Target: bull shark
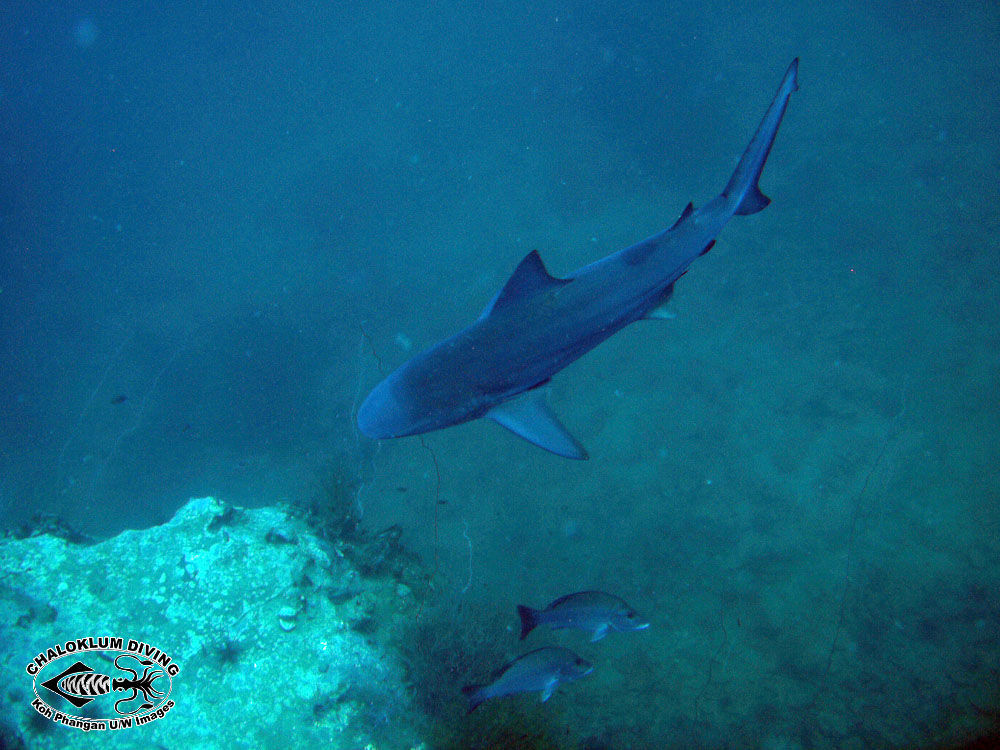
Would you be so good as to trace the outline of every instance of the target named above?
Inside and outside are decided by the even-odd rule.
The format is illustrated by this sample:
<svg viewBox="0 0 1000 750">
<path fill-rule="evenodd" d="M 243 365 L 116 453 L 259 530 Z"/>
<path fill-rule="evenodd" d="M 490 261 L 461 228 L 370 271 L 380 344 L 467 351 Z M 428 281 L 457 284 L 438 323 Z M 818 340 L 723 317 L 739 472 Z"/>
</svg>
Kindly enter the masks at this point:
<svg viewBox="0 0 1000 750">
<path fill-rule="evenodd" d="M 549 382 L 554 375 L 624 327 L 639 320 L 670 316 L 664 311 L 676 282 L 696 259 L 707 252 L 731 217 L 757 213 L 771 203 L 757 185 L 792 93 L 797 90 L 798 57 L 789 66 L 770 106 L 722 193 L 697 210 L 690 202 L 672 226 L 642 241 L 585 266 L 561 279 L 550 275 L 536 249 L 526 255 L 505 284 L 474 323 L 405 362 L 372 389 L 357 411 L 357 425 L 363 434 L 376 440 L 420 434 L 481 418 L 489 418 L 528 441 L 561 457 L 586 460 L 588 454 L 551 411 L 537 390 Z"/>
</svg>

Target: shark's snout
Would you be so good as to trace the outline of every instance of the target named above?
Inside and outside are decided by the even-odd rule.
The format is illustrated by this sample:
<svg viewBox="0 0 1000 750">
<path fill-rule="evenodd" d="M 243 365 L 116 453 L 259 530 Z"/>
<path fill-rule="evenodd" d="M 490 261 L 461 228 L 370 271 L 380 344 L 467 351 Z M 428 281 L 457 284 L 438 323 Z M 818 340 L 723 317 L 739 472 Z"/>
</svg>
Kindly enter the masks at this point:
<svg viewBox="0 0 1000 750">
<path fill-rule="evenodd" d="M 389 380 L 384 380 L 373 389 L 362 403 L 357 414 L 357 421 L 358 427 L 363 434 L 372 439 L 385 439 L 400 436 L 405 418 L 394 389 Z"/>
</svg>

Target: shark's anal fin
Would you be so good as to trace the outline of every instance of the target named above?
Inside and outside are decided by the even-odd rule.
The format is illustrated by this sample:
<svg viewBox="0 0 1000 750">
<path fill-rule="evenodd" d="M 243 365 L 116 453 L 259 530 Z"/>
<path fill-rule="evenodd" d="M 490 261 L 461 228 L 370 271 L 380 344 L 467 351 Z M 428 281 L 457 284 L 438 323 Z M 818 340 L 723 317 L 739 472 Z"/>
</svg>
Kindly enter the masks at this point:
<svg viewBox="0 0 1000 750">
<path fill-rule="evenodd" d="M 557 455 L 567 458 L 581 460 L 588 458 L 587 452 L 564 427 L 540 397 L 537 391 L 529 391 L 492 408 L 485 416 L 489 418 L 530 442 Z"/>
<path fill-rule="evenodd" d="M 552 276 L 547 270 L 537 250 L 532 250 L 518 265 L 505 285 L 486 308 L 481 317 L 485 318 L 496 309 L 525 299 L 538 292 L 570 283 L 572 279 L 560 279 Z"/>
</svg>

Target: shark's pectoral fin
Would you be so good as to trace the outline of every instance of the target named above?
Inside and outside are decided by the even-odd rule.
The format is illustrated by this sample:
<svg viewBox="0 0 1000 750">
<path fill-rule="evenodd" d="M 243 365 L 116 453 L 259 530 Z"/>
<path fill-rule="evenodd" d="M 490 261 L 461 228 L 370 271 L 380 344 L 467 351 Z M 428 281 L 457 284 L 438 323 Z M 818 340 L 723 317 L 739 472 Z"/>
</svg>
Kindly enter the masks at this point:
<svg viewBox="0 0 1000 750">
<path fill-rule="evenodd" d="M 485 416 L 493 420 L 531 443 L 562 457 L 581 460 L 588 458 L 587 452 L 564 427 L 535 391 L 529 391 L 494 407 Z"/>
</svg>

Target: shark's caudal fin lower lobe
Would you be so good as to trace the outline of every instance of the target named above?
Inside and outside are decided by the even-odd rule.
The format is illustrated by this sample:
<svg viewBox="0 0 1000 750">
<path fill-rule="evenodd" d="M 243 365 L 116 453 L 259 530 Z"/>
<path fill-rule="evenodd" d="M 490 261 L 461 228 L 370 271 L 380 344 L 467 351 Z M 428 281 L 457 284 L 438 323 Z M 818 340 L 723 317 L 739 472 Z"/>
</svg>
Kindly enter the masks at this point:
<svg viewBox="0 0 1000 750">
<path fill-rule="evenodd" d="M 466 698 L 468 702 L 468 713 L 471 713 L 488 698 L 484 693 L 484 686 L 480 685 L 468 685 L 461 688 L 461 692 Z"/>
<path fill-rule="evenodd" d="M 517 605 L 517 611 L 521 621 L 521 628 L 520 639 L 523 640 L 536 627 L 538 623 L 537 619 L 538 611 L 529 607 L 522 605 Z"/>
<path fill-rule="evenodd" d="M 795 58 L 789 66 L 774 98 L 724 191 L 722 195 L 736 202 L 735 215 L 747 215 L 755 213 L 766 207 L 770 201 L 759 189 L 758 181 L 772 146 L 791 94 L 798 89 L 797 74 L 799 58 Z"/>
</svg>

